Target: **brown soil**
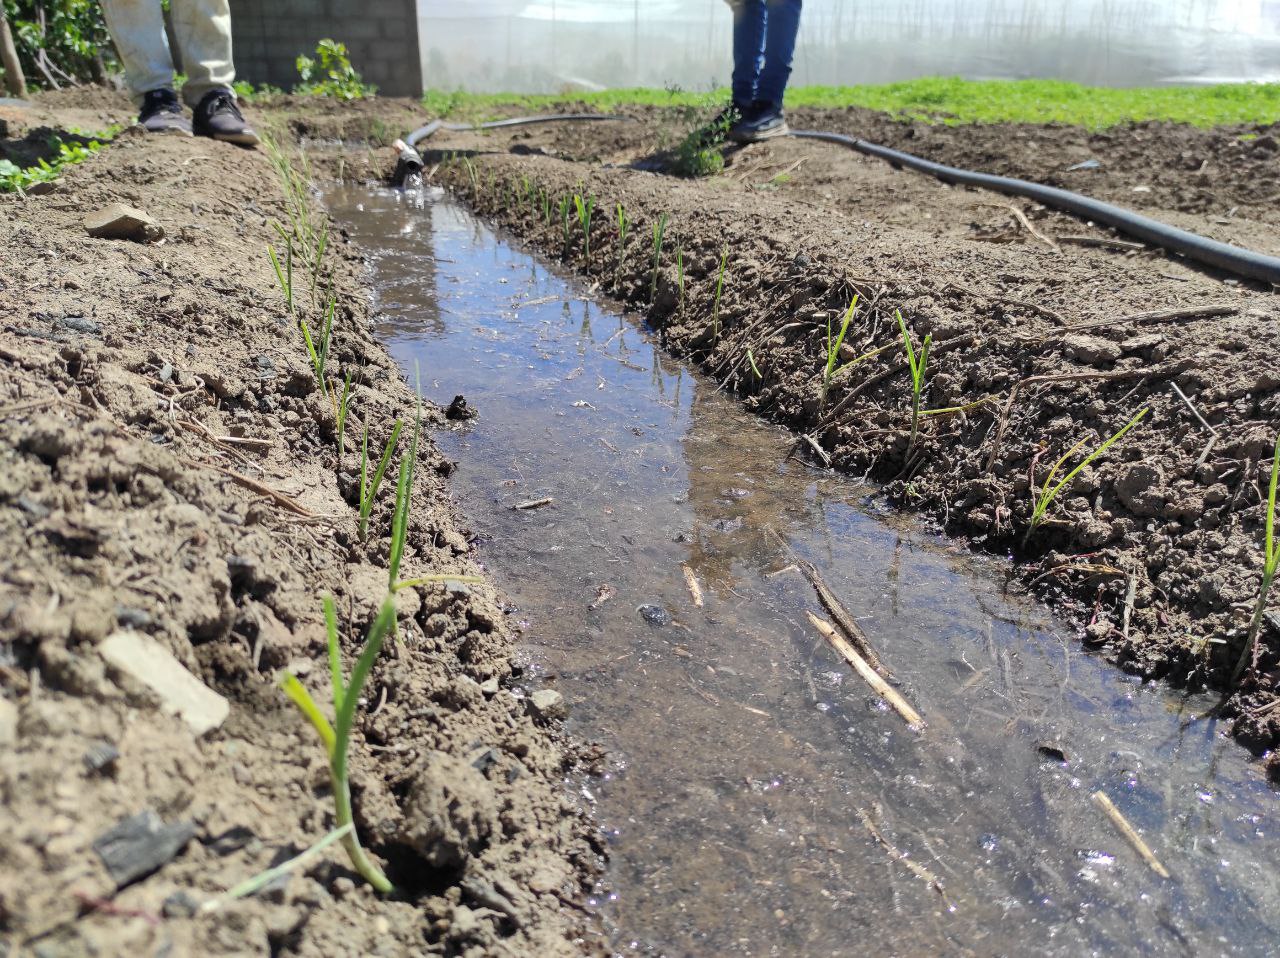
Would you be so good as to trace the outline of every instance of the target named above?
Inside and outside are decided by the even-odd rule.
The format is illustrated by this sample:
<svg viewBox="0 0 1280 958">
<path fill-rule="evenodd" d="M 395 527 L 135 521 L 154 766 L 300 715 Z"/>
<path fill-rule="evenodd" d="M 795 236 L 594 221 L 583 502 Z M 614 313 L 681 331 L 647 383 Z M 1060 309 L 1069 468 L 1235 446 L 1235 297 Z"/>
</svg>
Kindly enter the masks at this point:
<svg viewBox="0 0 1280 958">
<path fill-rule="evenodd" d="M 530 711 L 499 594 L 492 585 L 433 586 L 401 592 L 399 638 L 373 668 L 352 748 L 352 781 L 359 834 L 404 891 L 381 899 L 354 875 L 338 847 L 262 893 L 192 918 L 192 908 L 312 844 L 334 826 L 326 762 L 315 734 L 275 685 L 286 669 L 299 675 L 323 704 L 328 683 L 321 595 L 335 596 L 349 664 L 385 588 L 391 481 L 384 487 L 366 544 L 356 534 L 357 441 L 364 427 L 380 449 L 395 417 L 412 417 L 413 395 L 369 330 L 359 253 L 336 236 L 331 259 L 338 305 L 331 368 L 353 371 L 358 382 L 343 457 L 337 456 L 334 407 L 317 389 L 297 328 L 287 318 L 265 250 L 284 211 L 278 183 L 263 154 L 198 139 L 148 138 L 131 131 L 42 196 L 0 195 L 0 713 L 0 952 L 47 955 L 538 955 L 595 953 L 598 934 L 578 902 L 598 871 L 601 850 L 596 830 L 562 785 L 587 757 Z M 99 644 L 120 631 L 143 633 L 231 704 L 225 723 L 199 739 L 146 685 L 107 664 Z M 455 523 L 444 478 L 452 466 L 424 439 L 402 576 L 477 572 L 468 535 Z M 156 873 L 118 890 L 93 845 L 115 823 L 148 809 L 193 835 Z M 122 98 L 47 97 L 35 111 L 5 110 L 0 148 L 26 142 L 32 129 L 100 128 L 133 112 Z M 165 230 L 164 242 L 90 239 L 83 216 L 114 201 L 145 209 Z"/>
<path fill-rule="evenodd" d="M 724 175 L 696 182 L 640 171 L 681 135 L 670 113 L 648 109 L 631 124 L 537 127 L 477 134 L 439 134 L 427 158 L 437 177 L 519 236 L 596 277 L 601 290 L 646 310 L 673 351 L 694 357 L 759 413 L 812 435 L 838 467 L 882 478 L 894 499 L 982 549 L 1011 553 L 1019 578 L 1078 621 L 1085 644 L 1141 676 L 1225 688 L 1259 587 L 1266 479 L 1280 417 L 1280 305 L 1273 291 L 1193 267 L 1157 250 L 1050 243 L 1032 233 L 1011 208 L 1044 237 L 1118 238 L 1078 220 L 1004 197 L 952 187 L 828 145 L 785 139 L 735 152 Z M 935 128 L 899 123 L 860 110 L 794 116 L 795 126 L 844 131 L 969 168 L 1026 176 L 1091 193 L 1209 235 L 1280 255 L 1274 203 L 1278 127 L 1206 131 L 1161 124 L 1132 125 L 1094 134 L 1073 128 L 1014 126 Z M 1269 625 L 1259 665 L 1226 705 L 1239 737 L 1261 751 L 1280 741 L 1280 710 L 1253 717 L 1249 711 L 1274 699 L 1280 673 L 1280 631 Z M 1043 525 L 1027 538 L 1032 487 L 1078 439 L 1092 449 L 1144 407 L 1146 419 L 1062 491 Z M 934 345 L 923 406 L 940 409 L 993 399 L 963 413 L 925 418 L 918 446 L 908 460 L 909 384 L 896 319 L 899 309 L 918 340 L 930 333 Z M 846 361 L 883 346 L 885 352 L 836 377 L 824 405 L 821 396 L 827 322 L 838 323 L 855 292 L 861 301 L 842 353 Z M 572 212 L 567 249 L 557 204 L 576 191 L 598 198 L 590 265 Z M 669 218 L 655 302 L 650 303 L 653 225 L 664 212 Z M 717 331 L 712 314 L 721 249 L 729 256 Z M 620 252 L 615 210 L 620 203 L 635 225 Z M 529 187 L 551 194 L 551 223 L 525 194 Z M 469 154 L 478 167 L 478 190 L 453 153 Z M 683 253 L 686 292 L 681 306 L 675 253 Z M 1094 171 L 1066 169 L 1088 158 L 1101 162 Z M 1213 429 L 1203 427 L 1174 384 Z"/>
</svg>

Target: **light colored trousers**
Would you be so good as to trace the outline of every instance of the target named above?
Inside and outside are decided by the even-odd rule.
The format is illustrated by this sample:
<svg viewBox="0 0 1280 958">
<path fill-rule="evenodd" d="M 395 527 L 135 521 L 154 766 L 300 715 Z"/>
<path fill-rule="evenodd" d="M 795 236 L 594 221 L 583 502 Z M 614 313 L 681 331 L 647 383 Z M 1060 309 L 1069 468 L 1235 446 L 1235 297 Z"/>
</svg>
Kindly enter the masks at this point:
<svg viewBox="0 0 1280 958">
<path fill-rule="evenodd" d="M 182 97 L 193 106 L 207 93 L 216 88 L 230 89 L 235 77 L 232 55 L 231 19 L 228 0 L 171 0 L 171 19 L 181 63 L 187 78 Z M 173 87 L 175 66 L 167 39 L 161 0 L 102 0 L 101 4 L 108 27 L 125 68 L 128 86 L 139 103 L 148 91 Z"/>
</svg>

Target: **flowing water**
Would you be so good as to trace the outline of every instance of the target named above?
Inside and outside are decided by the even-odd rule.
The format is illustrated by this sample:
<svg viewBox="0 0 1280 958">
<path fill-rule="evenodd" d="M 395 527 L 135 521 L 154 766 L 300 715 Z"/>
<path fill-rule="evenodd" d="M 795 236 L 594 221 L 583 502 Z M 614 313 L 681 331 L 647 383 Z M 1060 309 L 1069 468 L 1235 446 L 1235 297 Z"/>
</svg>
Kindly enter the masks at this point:
<svg viewBox="0 0 1280 958">
<path fill-rule="evenodd" d="M 438 196 L 346 189 L 329 194 L 333 213 L 371 255 L 379 332 L 406 371 L 419 363 L 427 395 L 443 405 L 462 393 L 480 416 L 436 437 L 458 466 L 453 488 L 481 544 L 480 555 L 518 608 L 533 685 L 558 688 L 572 707 L 571 730 L 607 746 L 610 772 L 583 789 L 611 836 L 611 867 L 591 907 L 598 909 L 619 953 L 682 955 L 1017 954 L 1271 954 L 1280 924 L 1275 801 L 1258 765 L 1211 720 L 1197 719 L 1215 700 L 1142 684 L 1082 651 L 1073 630 L 1003 588 L 1005 565 L 967 552 L 886 509 L 875 488 L 788 458 L 792 437 L 750 415 L 692 368 L 666 355 L 645 327 Z M 915 733 L 862 683 L 807 622 L 806 611 L 825 614 L 792 554 L 808 559 L 857 618 L 929 725 Z M 1103 789 L 1146 839 L 1173 877 L 1158 878 L 1092 801 Z M 696 606 L 685 577 L 688 569 L 706 595 Z M 551 504 L 523 511 L 512 506 L 550 497 Z"/>
</svg>

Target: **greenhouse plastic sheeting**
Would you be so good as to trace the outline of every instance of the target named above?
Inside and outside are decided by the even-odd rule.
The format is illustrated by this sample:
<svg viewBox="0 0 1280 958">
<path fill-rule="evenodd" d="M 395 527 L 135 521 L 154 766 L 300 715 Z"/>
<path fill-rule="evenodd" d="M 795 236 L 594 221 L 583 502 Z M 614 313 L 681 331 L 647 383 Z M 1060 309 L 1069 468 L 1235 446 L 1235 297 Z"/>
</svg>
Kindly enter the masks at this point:
<svg viewBox="0 0 1280 958">
<path fill-rule="evenodd" d="M 793 84 L 845 84 L 886 82 L 928 75 L 954 75 L 972 78 L 1052 77 L 1090 84 L 1116 86 L 1280 80 L 1280 0 L 886 0 L 805 0 Z M 728 83 L 732 16 L 724 0 L 470 0 L 419 0 L 420 40 L 426 86 L 487 91 L 553 92 L 625 86 L 665 86 L 697 91 Z"/>
</svg>

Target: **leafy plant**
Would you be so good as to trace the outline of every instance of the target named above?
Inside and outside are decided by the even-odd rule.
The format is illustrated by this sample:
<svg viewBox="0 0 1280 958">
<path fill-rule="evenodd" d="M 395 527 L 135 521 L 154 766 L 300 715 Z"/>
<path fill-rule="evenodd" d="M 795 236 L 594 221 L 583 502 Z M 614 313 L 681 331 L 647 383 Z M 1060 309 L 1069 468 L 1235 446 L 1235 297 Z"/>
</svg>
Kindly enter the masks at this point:
<svg viewBox="0 0 1280 958">
<path fill-rule="evenodd" d="M 670 171 L 680 176 L 698 178 L 716 175 L 724 169 L 724 158 L 720 148 L 724 143 L 732 123 L 732 117 L 726 112 L 716 118 L 689 131 L 676 147 Z"/>
<path fill-rule="evenodd" d="M 111 129 L 85 141 L 65 141 L 58 137 L 50 137 L 49 144 L 52 154 L 49 158 L 40 157 L 33 166 L 21 167 L 7 159 L 0 159 L 0 192 L 21 192 L 29 189 L 36 184 L 55 180 L 60 176 L 64 167 L 83 162 L 92 156 L 114 137 L 116 130 Z"/>
<path fill-rule="evenodd" d="M 1278 435 L 1273 456 L 1266 512 L 1262 578 L 1258 597 L 1246 638 L 1245 646 L 1234 670 L 1232 681 L 1237 681 L 1251 662 L 1256 659 L 1256 651 L 1269 593 L 1280 564 L 1280 542 L 1275 533 L 1277 494 L 1277 481 L 1280 476 L 1280 435 Z"/>
<path fill-rule="evenodd" d="M 895 314 L 901 333 L 911 376 L 912 394 L 912 419 L 907 451 L 908 456 L 914 447 L 918 434 L 921 396 L 927 369 L 928 354 L 932 341 L 932 335 L 927 333 L 918 353 L 914 350 L 909 332 L 899 309 Z"/>
<path fill-rule="evenodd" d="M 393 452 L 397 444 L 402 425 L 401 420 L 397 419 L 371 481 L 368 472 L 368 429 L 367 424 L 363 430 L 359 498 L 359 538 L 362 543 L 367 537 L 368 522 L 376 496 Z"/>
<path fill-rule="evenodd" d="M 15 49 L 28 82 L 57 89 L 64 85 L 73 86 L 82 81 L 105 83 L 118 66 L 100 4 L 94 0 L 0 0 L 0 4 L 10 23 Z"/>
<path fill-rule="evenodd" d="M 597 198 L 591 196 L 585 199 L 580 194 L 575 194 L 573 198 L 578 221 L 584 237 L 584 256 L 589 272 L 590 264 L 590 234 L 591 222 Z"/>
<path fill-rule="evenodd" d="M 294 92 L 351 101 L 373 96 L 377 88 L 365 83 L 352 65 L 345 44 L 327 38 L 319 41 L 316 47 L 314 58 L 303 55 L 297 56 L 295 64 L 302 82 L 294 87 Z"/>
<path fill-rule="evenodd" d="M 728 247 L 726 242 L 722 247 L 722 253 L 719 266 L 713 304 L 713 337 L 718 340 L 720 333 L 720 305 L 726 267 Z"/>
<path fill-rule="evenodd" d="M 668 221 L 668 215 L 664 212 L 659 217 L 657 222 L 653 224 L 653 263 L 650 293 L 650 301 L 653 302 L 656 298 L 657 283 L 663 239 Z"/>
<path fill-rule="evenodd" d="M 1066 475 L 1054 484 L 1054 478 L 1066 461 L 1080 449 L 1088 439 L 1083 436 L 1058 460 L 1050 470 L 1033 502 L 1033 512 L 1030 523 L 1023 539 L 1024 547 L 1033 531 L 1039 526 L 1058 493 L 1074 479 L 1076 475 L 1122 437 L 1147 414 L 1150 408 L 1143 408 L 1115 433 L 1090 453 Z"/>
</svg>

